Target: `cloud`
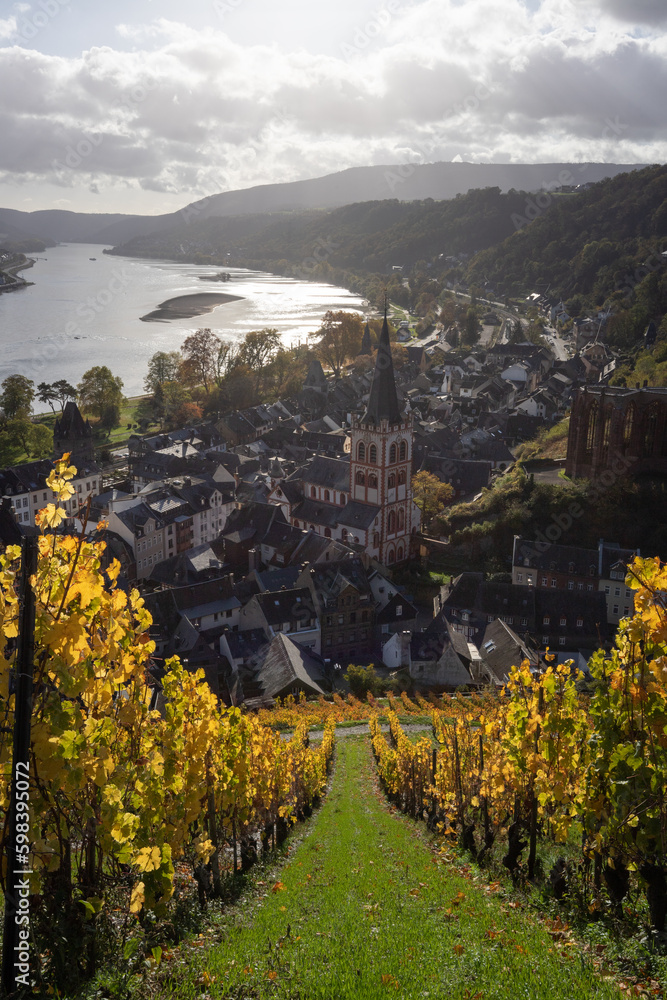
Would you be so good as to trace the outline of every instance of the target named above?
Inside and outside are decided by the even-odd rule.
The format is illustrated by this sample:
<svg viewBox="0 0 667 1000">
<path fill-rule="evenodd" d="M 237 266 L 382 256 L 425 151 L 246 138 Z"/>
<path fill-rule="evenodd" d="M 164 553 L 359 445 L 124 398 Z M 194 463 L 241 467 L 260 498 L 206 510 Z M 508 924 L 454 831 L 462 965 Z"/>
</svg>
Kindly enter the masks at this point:
<svg viewBox="0 0 667 1000">
<path fill-rule="evenodd" d="M 201 31 L 163 19 L 139 27 L 120 25 L 119 34 L 133 43 L 131 51 L 96 46 L 77 58 L 64 58 L 14 46 L 0 49 L 0 93 L 12 93 L 12 100 L 0 114 L 0 173 L 17 181 L 91 190 L 129 185 L 151 197 L 182 193 L 184 202 L 221 190 L 319 175 L 354 165 L 464 158 L 482 162 L 592 160 L 651 162 L 667 159 L 667 40 L 658 30 L 639 36 L 614 21 L 627 0 L 598 0 L 599 22 L 575 15 L 586 5 L 578 0 L 544 0 L 533 13 L 519 0 L 423 0 L 398 8 L 366 44 L 363 24 L 346 32 L 350 41 L 341 57 L 281 51 L 275 45 L 239 45 L 215 26 Z M 646 15 L 659 7 L 645 0 L 631 7 Z"/>
<path fill-rule="evenodd" d="M 614 17 L 622 21 L 633 24 L 643 24 L 657 26 L 667 24 L 667 9 L 664 0 L 599 0 L 600 9 Z"/>
<path fill-rule="evenodd" d="M 0 19 L 0 39 L 10 38 L 16 33 L 17 27 L 17 22 L 15 17 L 11 16 L 5 19 Z"/>
</svg>

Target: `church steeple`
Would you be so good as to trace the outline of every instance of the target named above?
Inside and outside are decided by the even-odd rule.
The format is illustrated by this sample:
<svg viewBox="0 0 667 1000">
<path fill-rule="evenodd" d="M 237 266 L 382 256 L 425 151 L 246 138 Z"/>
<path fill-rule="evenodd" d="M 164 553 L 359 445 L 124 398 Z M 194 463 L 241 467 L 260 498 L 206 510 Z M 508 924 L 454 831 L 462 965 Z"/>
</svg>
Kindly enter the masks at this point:
<svg viewBox="0 0 667 1000">
<path fill-rule="evenodd" d="M 364 415 L 361 419 L 361 423 L 366 425 L 370 424 L 379 425 L 382 420 L 386 420 L 391 424 L 401 423 L 402 417 L 397 396 L 389 336 L 386 305 L 384 319 L 378 344 L 376 362 L 367 409 Z"/>
<path fill-rule="evenodd" d="M 370 331 L 368 323 L 366 323 L 360 349 L 357 356 L 370 356 L 372 351 L 372 343 Z"/>
</svg>

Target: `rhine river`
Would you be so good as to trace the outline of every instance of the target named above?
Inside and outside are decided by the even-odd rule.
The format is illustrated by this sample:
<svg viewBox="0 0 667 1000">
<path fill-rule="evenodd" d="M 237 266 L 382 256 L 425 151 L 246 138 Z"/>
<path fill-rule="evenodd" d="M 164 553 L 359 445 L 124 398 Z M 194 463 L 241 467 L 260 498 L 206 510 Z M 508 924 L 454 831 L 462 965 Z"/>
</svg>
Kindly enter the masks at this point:
<svg viewBox="0 0 667 1000">
<path fill-rule="evenodd" d="M 250 331 L 269 327 L 278 328 L 285 346 L 293 346 L 318 329 L 326 310 L 364 311 L 364 300 L 346 290 L 325 284 L 301 281 L 254 271 L 224 267 L 232 280 L 223 283 L 198 280 L 200 275 L 212 275 L 222 268 L 103 255 L 103 245 L 73 244 L 47 249 L 32 267 L 19 273 L 34 285 L 18 291 L 0 294 L 0 382 L 10 374 L 24 374 L 36 383 L 64 378 L 75 385 L 90 366 L 105 365 L 122 380 L 125 396 L 141 395 L 149 358 L 157 351 L 178 350 L 186 337 L 198 328 L 209 327 L 222 339 L 238 340 Z M 140 320 L 170 298 L 197 293 L 218 293 L 241 297 L 198 316 L 149 323 Z M 35 400 L 36 413 L 49 408 Z"/>
</svg>

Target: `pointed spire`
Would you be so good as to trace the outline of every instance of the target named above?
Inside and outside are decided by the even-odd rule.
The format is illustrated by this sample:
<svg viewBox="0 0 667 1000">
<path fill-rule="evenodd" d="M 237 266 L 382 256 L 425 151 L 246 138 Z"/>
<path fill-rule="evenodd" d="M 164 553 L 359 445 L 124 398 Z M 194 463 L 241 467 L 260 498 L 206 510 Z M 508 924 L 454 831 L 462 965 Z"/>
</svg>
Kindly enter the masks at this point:
<svg viewBox="0 0 667 1000">
<path fill-rule="evenodd" d="M 379 424 L 383 418 L 392 424 L 398 423 L 402 420 L 396 389 L 388 328 L 386 300 L 385 305 L 384 319 L 377 350 L 376 362 L 367 409 L 361 421 L 363 423 Z"/>
<path fill-rule="evenodd" d="M 372 344 L 371 335 L 368 323 L 366 323 L 359 353 L 359 355 L 363 356 L 365 355 L 370 356 L 372 351 Z"/>
</svg>

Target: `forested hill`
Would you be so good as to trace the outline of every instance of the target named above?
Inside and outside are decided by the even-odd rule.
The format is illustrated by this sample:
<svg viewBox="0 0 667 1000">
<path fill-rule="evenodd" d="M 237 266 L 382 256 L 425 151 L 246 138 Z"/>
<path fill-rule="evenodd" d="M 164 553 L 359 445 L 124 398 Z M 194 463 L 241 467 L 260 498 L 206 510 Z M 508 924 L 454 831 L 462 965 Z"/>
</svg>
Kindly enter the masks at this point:
<svg viewBox="0 0 667 1000">
<path fill-rule="evenodd" d="M 512 295 L 549 289 L 550 296 L 568 299 L 579 296 L 585 306 L 601 306 L 610 297 L 623 298 L 637 283 L 635 269 L 653 253 L 667 248 L 667 166 L 659 165 L 628 172 L 596 184 L 572 198 L 555 195 L 527 199 L 513 226 L 518 229 L 502 242 L 483 251 L 470 263 L 467 276 L 471 282 L 483 284 L 486 280 L 499 292 Z"/>
<path fill-rule="evenodd" d="M 524 211 L 527 195 L 512 191 L 506 194 L 496 187 L 474 190 L 447 201 L 422 200 L 407 203 L 394 199 L 356 203 L 331 210 L 259 214 L 245 216 L 198 219 L 195 213 L 185 224 L 166 232 L 138 237 L 115 248 L 113 252 L 130 256 L 158 256 L 176 259 L 213 258 L 218 261 L 242 266 L 270 268 L 285 263 L 298 264 L 313 257 L 337 267 L 368 271 L 384 271 L 392 265 L 409 265 L 420 259 L 431 260 L 443 256 L 474 253 L 505 239 L 513 230 L 512 215 Z"/>
</svg>

